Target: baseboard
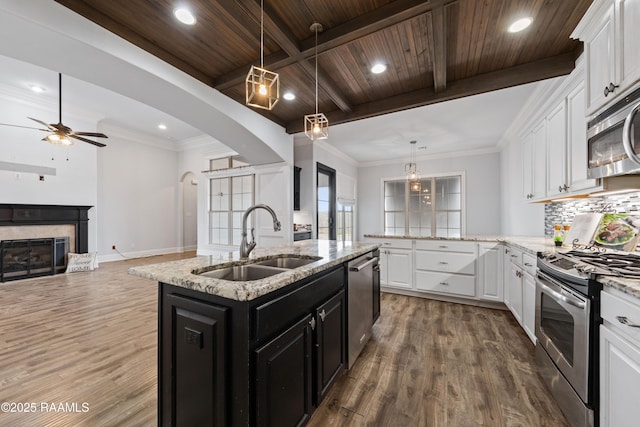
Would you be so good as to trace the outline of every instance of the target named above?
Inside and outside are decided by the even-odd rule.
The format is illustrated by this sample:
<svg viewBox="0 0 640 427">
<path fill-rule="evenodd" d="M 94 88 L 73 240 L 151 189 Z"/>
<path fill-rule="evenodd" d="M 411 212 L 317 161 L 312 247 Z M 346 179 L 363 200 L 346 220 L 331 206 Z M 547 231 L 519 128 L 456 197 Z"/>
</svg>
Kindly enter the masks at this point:
<svg viewBox="0 0 640 427">
<path fill-rule="evenodd" d="M 384 286 L 381 286 L 381 291 L 387 293 L 391 293 L 422 298 L 469 305 L 492 309 L 509 310 L 504 303 L 489 301 L 477 300 L 431 293 L 416 291 L 408 289 L 403 289 Z"/>
<path fill-rule="evenodd" d="M 119 261 L 132 258 L 140 258 L 159 255 L 163 255 L 175 253 L 180 253 L 188 251 L 194 249 L 190 249 L 181 247 L 174 247 L 172 248 L 165 248 L 141 251 L 127 252 L 108 254 L 102 255 L 98 255 L 98 260 L 100 263 L 105 262 Z"/>
</svg>

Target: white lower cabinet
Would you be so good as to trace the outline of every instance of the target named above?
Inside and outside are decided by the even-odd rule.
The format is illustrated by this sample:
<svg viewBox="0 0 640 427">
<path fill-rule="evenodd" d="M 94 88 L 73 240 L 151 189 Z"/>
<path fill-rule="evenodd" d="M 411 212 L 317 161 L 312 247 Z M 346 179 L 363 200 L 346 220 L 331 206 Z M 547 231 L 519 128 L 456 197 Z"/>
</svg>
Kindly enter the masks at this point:
<svg viewBox="0 0 640 427">
<path fill-rule="evenodd" d="M 503 255 L 504 247 L 502 244 L 484 243 L 478 243 L 478 273 L 477 277 L 478 287 L 478 295 L 481 299 L 499 302 L 504 302 L 503 269 Z"/>
<path fill-rule="evenodd" d="M 536 343 L 535 332 L 535 287 L 536 261 L 535 257 L 531 254 L 523 252 L 508 245 L 505 251 L 504 262 L 509 265 L 505 270 L 505 282 L 504 286 L 505 290 L 505 303 L 532 342 Z"/>
<path fill-rule="evenodd" d="M 380 264 L 380 285 L 385 286 L 407 289 L 413 289 L 413 241 L 405 239 L 366 239 L 381 244 L 379 266 Z"/>
<path fill-rule="evenodd" d="M 600 327 L 600 427 L 628 427 L 637 426 L 640 418 L 640 328 L 634 325 L 640 325 L 640 305 L 631 304 L 628 297 L 615 295 L 602 291 L 601 312 L 603 323 Z"/>
<path fill-rule="evenodd" d="M 426 291 L 457 296 L 476 297 L 476 270 L 477 244 L 472 242 L 417 241 L 415 254 L 416 284 L 416 289 Z"/>
<path fill-rule="evenodd" d="M 523 328 L 533 343 L 535 344 L 536 340 L 535 333 L 535 278 L 528 273 L 524 273 L 523 282 L 522 309 L 522 324 Z"/>
<path fill-rule="evenodd" d="M 523 273 L 521 267 L 512 262 L 511 265 L 509 281 L 509 293 L 510 309 L 517 321 L 522 325 L 522 316 L 523 308 L 522 304 L 523 286 Z"/>
</svg>

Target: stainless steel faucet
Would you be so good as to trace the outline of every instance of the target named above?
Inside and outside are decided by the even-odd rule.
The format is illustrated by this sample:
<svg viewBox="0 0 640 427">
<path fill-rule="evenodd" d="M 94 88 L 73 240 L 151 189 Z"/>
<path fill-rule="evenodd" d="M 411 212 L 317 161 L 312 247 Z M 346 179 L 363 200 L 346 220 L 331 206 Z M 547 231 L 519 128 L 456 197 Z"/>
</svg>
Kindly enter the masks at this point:
<svg viewBox="0 0 640 427">
<path fill-rule="evenodd" d="M 267 205 L 263 204 L 258 204 L 250 207 L 246 210 L 243 216 L 242 223 L 242 238 L 240 246 L 240 258 L 244 259 L 248 258 L 249 254 L 256 247 L 254 232 L 254 227 L 251 228 L 251 242 L 247 242 L 247 220 L 250 213 L 255 210 L 259 208 L 267 210 L 271 215 L 273 219 L 274 231 L 281 231 L 281 224 L 272 208 Z"/>
</svg>

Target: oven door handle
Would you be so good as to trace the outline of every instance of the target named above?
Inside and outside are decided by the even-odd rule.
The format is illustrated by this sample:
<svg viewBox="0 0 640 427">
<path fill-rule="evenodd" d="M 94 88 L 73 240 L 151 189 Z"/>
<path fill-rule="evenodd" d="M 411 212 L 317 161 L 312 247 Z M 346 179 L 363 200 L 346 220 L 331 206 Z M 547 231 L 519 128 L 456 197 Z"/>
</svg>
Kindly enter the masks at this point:
<svg viewBox="0 0 640 427">
<path fill-rule="evenodd" d="M 538 280 L 538 283 L 542 289 L 542 290 L 548 292 L 552 296 L 558 300 L 562 301 L 580 309 L 585 309 L 586 305 L 585 302 L 561 293 L 551 288 L 545 284 Z"/>
<path fill-rule="evenodd" d="M 631 139 L 631 127 L 633 123 L 634 118 L 640 109 L 640 102 L 631 109 L 624 122 L 623 132 L 622 137 L 623 147 L 625 152 L 630 159 L 637 164 L 640 164 L 640 158 L 634 149 Z"/>
</svg>

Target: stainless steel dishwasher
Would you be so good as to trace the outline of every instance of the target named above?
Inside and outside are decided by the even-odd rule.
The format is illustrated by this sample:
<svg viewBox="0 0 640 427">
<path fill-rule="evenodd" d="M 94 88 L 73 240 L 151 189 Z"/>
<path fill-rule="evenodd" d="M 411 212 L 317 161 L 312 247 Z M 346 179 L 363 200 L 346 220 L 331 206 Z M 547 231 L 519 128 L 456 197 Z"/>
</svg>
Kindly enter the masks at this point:
<svg viewBox="0 0 640 427">
<path fill-rule="evenodd" d="M 350 369 L 370 337 L 373 323 L 374 285 L 374 267 L 378 262 L 378 258 L 373 256 L 372 252 L 351 260 L 348 265 L 348 368 Z"/>
</svg>

